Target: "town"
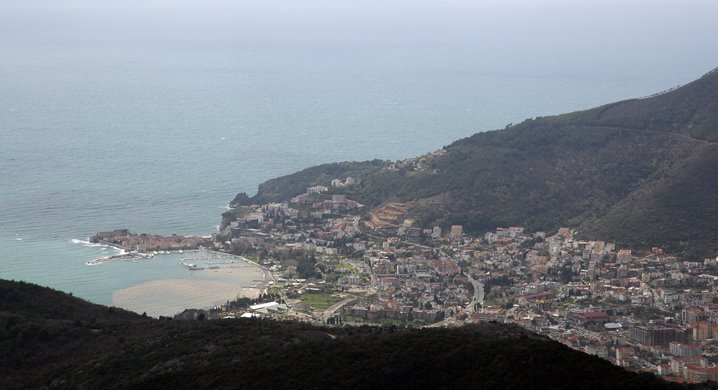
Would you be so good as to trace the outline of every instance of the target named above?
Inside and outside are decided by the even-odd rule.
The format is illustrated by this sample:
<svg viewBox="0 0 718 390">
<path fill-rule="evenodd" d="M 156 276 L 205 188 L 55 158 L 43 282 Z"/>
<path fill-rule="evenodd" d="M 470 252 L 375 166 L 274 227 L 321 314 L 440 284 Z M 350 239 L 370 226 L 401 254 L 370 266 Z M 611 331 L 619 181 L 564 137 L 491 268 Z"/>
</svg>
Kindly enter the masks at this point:
<svg viewBox="0 0 718 390">
<path fill-rule="evenodd" d="M 211 318 L 260 317 L 297 320 L 319 324 L 417 327 L 456 326 L 484 322 L 513 323 L 630 370 L 651 372 L 673 382 L 699 382 L 718 379 L 718 257 L 697 262 L 679 259 L 656 247 L 638 254 L 609 242 L 576 240 L 574 229 L 561 228 L 551 234 L 542 231 L 528 232 L 523 227 L 502 227 L 477 237 L 465 234 L 462 225 L 423 227 L 406 216 L 410 205 L 390 202 L 372 211 L 334 190 L 357 184 L 356 178 L 332 179 L 331 187 L 315 186 L 286 202 L 234 207 L 223 214 L 219 231 L 210 239 L 151 236 L 153 245 L 124 230 L 100 234 L 95 239 L 143 250 L 208 248 L 245 257 L 271 272 L 272 278 L 259 300 L 239 299 L 205 312 Z"/>
<path fill-rule="evenodd" d="M 462 226 L 453 224 L 445 232 L 440 226 L 418 227 L 412 219 L 401 219 L 409 205 L 393 202 L 366 214 L 361 204 L 334 193 L 329 187 L 315 186 L 286 202 L 234 208 L 223 215 L 221 230 L 214 236 L 217 249 L 242 255 L 268 268 L 277 277 L 266 293 L 277 300 L 243 307 L 222 307 L 216 316 L 263 316 L 335 324 L 367 324 L 409 326 L 452 326 L 491 321 L 517 324 L 577 349 L 635 371 L 649 371 L 674 382 L 698 382 L 718 379 L 718 257 L 690 263 L 664 253 L 660 247 L 638 254 L 609 242 L 576 240 L 571 228 L 561 228 L 554 234 L 527 232 L 521 227 L 504 227 L 475 238 L 464 233 Z M 331 187 L 352 186 L 356 179 L 332 180 Z"/>
</svg>

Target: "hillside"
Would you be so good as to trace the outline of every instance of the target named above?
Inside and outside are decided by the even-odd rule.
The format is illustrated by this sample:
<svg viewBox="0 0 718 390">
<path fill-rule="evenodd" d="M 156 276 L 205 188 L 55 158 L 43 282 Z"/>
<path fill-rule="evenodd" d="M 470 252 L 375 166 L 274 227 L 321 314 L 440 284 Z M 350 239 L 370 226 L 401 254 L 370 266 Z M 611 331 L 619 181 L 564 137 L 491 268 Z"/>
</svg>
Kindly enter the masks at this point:
<svg viewBox="0 0 718 390">
<path fill-rule="evenodd" d="M 307 187 L 318 184 L 328 185 L 333 178 L 344 178 L 348 176 L 357 177 L 367 176 L 384 167 L 386 163 L 380 160 L 361 162 L 345 162 L 325 164 L 305 169 L 296 173 L 269 180 L 261 184 L 257 194 L 251 198 L 244 193 L 239 193 L 230 203 L 230 207 L 233 207 L 255 203 L 260 204 L 286 201 L 292 197 L 305 192 Z"/>
<path fill-rule="evenodd" d="M 537 388 L 570 389 L 578 388 L 633 389 L 705 388 L 710 385 L 686 387 L 668 383 L 650 374 L 631 373 L 598 358 L 575 351 L 555 342 L 513 326 L 493 324 L 452 329 L 399 330 L 391 328 L 318 328 L 303 324 L 260 320 L 182 321 L 158 320 L 88 303 L 59 292 L 29 284 L 0 280 L 0 377 L 0 388 L 259 388 Z"/>
<path fill-rule="evenodd" d="M 345 163 L 315 167 L 262 184 L 254 197 L 244 199 L 244 204 L 289 198 L 316 184 L 328 185 L 329 179 L 351 174 L 363 180 L 361 185 L 339 190 L 349 196 L 374 207 L 392 201 L 412 205 L 408 213 L 425 226 L 463 224 L 467 232 L 479 233 L 500 226 L 520 225 L 533 230 L 554 230 L 561 226 L 576 227 L 584 238 L 611 240 L 635 247 L 661 246 L 672 252 L 695 258 L 716 255 L 718 247 L 718 171 L 718 71 L 712 71 L 701 78 L 680 88 L 648 98 L 623 101 L 588 110 L 556 116 L 531 119 L 505 129 L 479 133 L 446 146 L 438 153 L 400 162 Z"/>
</svg>

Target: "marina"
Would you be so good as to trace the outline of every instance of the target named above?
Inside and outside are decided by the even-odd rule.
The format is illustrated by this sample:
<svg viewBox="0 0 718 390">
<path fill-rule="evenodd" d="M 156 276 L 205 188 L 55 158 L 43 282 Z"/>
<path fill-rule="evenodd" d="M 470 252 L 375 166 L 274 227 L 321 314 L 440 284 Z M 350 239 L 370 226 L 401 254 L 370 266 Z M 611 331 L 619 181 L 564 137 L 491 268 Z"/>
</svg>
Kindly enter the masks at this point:
<svg viewBox="0 0 718 390">
<path fill-rule="evenodd" d="M 248 267 L 256 267 L 257 265 L 244 257 L 226 254 L 219 252 L 215 252 L 208 256 L 186 257 L 181 258 L 180 264 L 191 271 L 203 270 L 207 269 L 211 270 L 224 269 L 234 269 Z"/>
<path fill-rule="evenodd" d="M 150 316 L 171 316 L 189 307 L 202 308 L 211 307 L 239 297 L 255 297 L 264 291 L 272 279 L 271 274 L 262 267 L 243 257 L 220 252 L 200 250 L 155 251 L 144 253 L 119 251 L 115 248 L 94 246 L 87 249 L 101 250 L 99 252 L 118 251 L 114 254 L 100 257 L 84 262 L 85 266 L 81 268 L 78 277 L 87 280 L 102 280 L 102 288 L 97 288 L 98 294 L 97 300 L 105 304 L 120 307 L 140 313 L 146 312 Z"/>
</svg>

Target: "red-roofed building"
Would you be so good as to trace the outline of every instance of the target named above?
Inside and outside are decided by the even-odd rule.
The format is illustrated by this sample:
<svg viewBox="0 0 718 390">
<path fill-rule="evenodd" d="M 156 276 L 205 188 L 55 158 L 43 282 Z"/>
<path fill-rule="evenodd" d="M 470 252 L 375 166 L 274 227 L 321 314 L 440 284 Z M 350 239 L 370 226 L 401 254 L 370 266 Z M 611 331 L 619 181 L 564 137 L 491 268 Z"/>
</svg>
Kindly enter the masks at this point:
<svg viewBox="0 0 718 390">
<path fill-rule="evenodd" d="M 434 268 L 436 272 L 442 275 L 449 276 L 455 275 L 460 273 L 461 269 L 455 262 L 447 260 L 438 260 L 433 263 Z"/>
<path fill-rule="evenodd" d="M 694 383 L 700 382 L 711 381 L 718 381 L 718 366 L 712 366 L 708 367 L 702 364 L 686 364 L 684 371 L 684 375 L 687 380 Z"/>
<path fill-rule="evenodd" d="M 574 324 L 582 326 L 600 324 L 604 324 L 612 321 L 612 318 L 604 312 L 585 312 L 583 313 L 579 313 L 571 314 L 569 318 Z"/>
<path fill-rule="evenodd" d="M 525 295 L 518 298 L 518 303 L 521 305 L 526 305 L 529 301 L 544 300 L 548 300 L 556 298 L 557 291 L 551 290 L 552 291 L 547 291 L 539 293 Z"/>
</svg>

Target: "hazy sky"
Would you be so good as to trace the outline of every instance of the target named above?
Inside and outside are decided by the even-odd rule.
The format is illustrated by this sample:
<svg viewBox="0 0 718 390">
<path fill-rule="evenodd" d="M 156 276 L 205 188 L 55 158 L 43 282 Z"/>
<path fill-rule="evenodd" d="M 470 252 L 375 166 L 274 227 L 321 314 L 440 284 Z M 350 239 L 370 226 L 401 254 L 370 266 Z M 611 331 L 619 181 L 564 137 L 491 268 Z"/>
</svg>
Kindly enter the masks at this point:
<svg viewBox="0 0 718 390">
<path fill-rule="evenodd" d="M 338 56 L 362 58 L 365 64 L 382 55 L 396 56 L 403 66 L 443 58 L 454 62 L 463 61 L 478 69 L 511 73 L 518 66 L 516 73 L 525 74 L 527 68 L 540 78 L 544 72 L 587 72 L 591 69 L 601 69 L 609 75 L 613 72 L 633 72 L 640 78 L 648 72 L 656 79 L 666 78 L 665 86 L 688 81 L 718 65 L 718 0 L 594 0 L 586 1 L 564 0 L 357 0 L 32 0 L 0 0 L 0 49 L 11 57 L 14 50 L 43 50 L 47 47 L 88 50 L 99 54 L 118 49 L 164 51 L 200 51 L 206 48 L 227 52 L 269 52 L 290 55 L 301 53 L 302 59 L 322 55 L 318 65 Z M 687 69 L 679 80 L 667 80 L 676 69 Z"/>
<path fill-rule="evenodd" d="M 0 39 L 5 42 L 30 42 L 38 43 L 84 40 L 197 40 L 320 45 L 337 43 L 442 45 L 465 41 L 467 36 L 485 44 L 516 44 L 521 48 L 551 40 L 551 44 L 598 44 L 629 45 L 635 40 L 644 43 L 651 36 L 657 45 L 697 45 L 714 43 L 718 34 L 718 2 L 713 0 L 651 1 L 498 0 L 488 1 L 469 0 L 357 1 L 331 0 L 259 0 L 253 1 L 185 0 L 4 0 L 0 4 Z"/>
</svg>

